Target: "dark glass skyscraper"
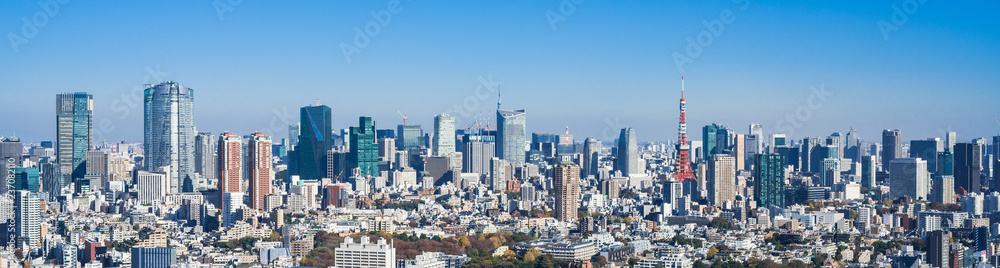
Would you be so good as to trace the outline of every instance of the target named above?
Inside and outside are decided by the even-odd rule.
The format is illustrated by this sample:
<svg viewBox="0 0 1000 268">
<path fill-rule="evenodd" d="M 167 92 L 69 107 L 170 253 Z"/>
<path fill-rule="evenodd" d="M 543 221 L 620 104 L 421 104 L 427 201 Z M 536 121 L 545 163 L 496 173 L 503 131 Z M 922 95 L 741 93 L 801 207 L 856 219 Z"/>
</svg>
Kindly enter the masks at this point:
<svg viewBox="0 0 1000 268">
<path fill-rule="evenodd" d="M 785 159 L 783 155 L 779 154 L 759 154 L 754 157 L 754 166 L 753 175 L 755 183 L 754 188 L 754 195 L 759 207 L 767 207 L 772 206 L 781 207 L 785 207 L 785 172 L 784 167 Z"/>
<path fill-rule="evenodd" d="M 882 148 L 881 162 L 883 166 L 888 166 L 891 161 L 902 156 L 901 133 L 898 129 L 894 130 L 887 129 L 883 131 L 882 138 Z"/>
<path fill-rule="evenodd" d="M 302 180 L 317 180 L 323 178 L 327 173 L 327 151 L 332 150 L 332 111 L 330 107 L 323 105 L 317 105 L 315 106 L 308 106 L 300 108 L 300 134 L 298 144 L 295 150 L 297 158 L 298 174 Z"/>
<path fill-rule="evenodd" d="M 375 124 L 371 117 L 359 117 L 359 127 L 350 127 L 350 151 L 347 156 L 348 169 L 352 172 L 356 168 L 360 169 L 360 176 L 364 176 L 375 177 L 379 176 L 379 168 L 378 145 L 376 141 L 376 135 Z"/>
<path fill-rule="evenodd" d="M 703 154 L 705 159 L 709 159 L 711 155 L 721 153 L 721 151 L 717 149 L 718 143 L 718 139 L 717 135 L 722 126 L 716 124 L 712 124 L 703 127 Z"/>
<path fill-rule="evenodd" d="M 943 143 L 937 138 L 930 138 L 925 140 L 912 140 L 910 143 L 909 157 L 914 158 L 920 158 L 927 161 L 927 170 L 932 174 L 936 173 L 937 169 L 937 154 L 943 151 Z"/>
<path fill-rule="evenodd" d="M 981 167 L 981 148 L 979 144 L 973 143 L 956 143 L 954 158 L 955 189 L 958 193 L 960 187 L 969 193 L 980 192 L 982 187 L 979 180 Z"/>
<path fill-rule="evenodd" d="M 144 96 L 144 123 L 145 171 L 154 172 L 163 167 L 168 167 L 170 171 L 168 189 L 169 193 L 177 193 L 183 191 L 193 191 L 194 162 L 195 136 L 195 128 L 193 124 L 193 112 L 194 90 L 172 81 L 168 81 L 145 89 Z"/>
<path fill-rule="evenodd" d="M 92 146 L 93 135 L 92 128 L 92 95 L 82 92 L 57 94 L 56 98 L 56 112 L 57 130 L 56 151 L 57 161 L 62 174 L 68 174 L 75 178 L 83 178 L 86 172 L 85 167 L 86 153 Z"/>
</svg>

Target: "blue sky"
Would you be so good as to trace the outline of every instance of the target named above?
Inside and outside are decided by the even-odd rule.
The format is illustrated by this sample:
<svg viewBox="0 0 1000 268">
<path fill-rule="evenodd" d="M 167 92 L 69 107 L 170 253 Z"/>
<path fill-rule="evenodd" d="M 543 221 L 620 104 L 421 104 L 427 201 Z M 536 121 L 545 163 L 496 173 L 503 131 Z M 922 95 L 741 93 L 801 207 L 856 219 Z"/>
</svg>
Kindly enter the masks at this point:
<svg viewBox="0 0 1000 268">
<path fill-rule="evenodd" d="M 782 129 L 794 138 L 825 135 L 855 127 L 866 140 L 877 140 L 883 128 L 901 128 L 904 140 L 941 136 L 942 131 L 958 131 L 960 141 L 999 133 L 997 100 L 1000 96 L 1000 23 L 993 14 L 1000 5 L 992 2 L 896 1 L 752 1 L 582 1 L 402 1 L 389 13 L 390 1 L 297 1 L 292 4 L 250 1 L 70 1 L 47 9 L 34 1 L 6 1 L 0 4 L 0 28 L 8 39 L 0 45 L 0 136 L 16 134 L 29 142 L 54 139 L 54 94 L 84 90 L 95 95 L 95 130 L 104 140 L 142 141 L 141 100 L 132 95 L 143 84 L 165 79 L 177 81 L 196 90 L 195 119 L 199 131 L 266 132 L 285 138 L 284 121 L 297 121 L 297 108 L 319 101 L 333 108 L 336 129 L 356 124 L 358 115 L 373 116 L 379 128 L 393 128 L 401 122 L 397 109 L 430 132 L 433 114 L 449 111 L 493 117 L 497 98 L 490 90 L 478 89 L 481 80 L 502 84 L 504 108 L 527 110 L 528 131 L 561 133 L 566 125 L 578 139 L 588 136 L 612 140 L 620 127 L 634 127 L 640 140 L 676 139 L 680 71 L 673 55 L 694 56 L 684 65 L 691 132 L 709 123 L 727 124 L 744 133 L 749 123 L 761 123 L 768 134 Z M 356 30 L 378 24 L 377 33 L 347 61 L 341 45 L 355 45 Z M 702 42 L 700 54 L 688 54 L 689 39 Z M 833 94 L 810 99 L 815 86 Z M 458 128 L 466 128 L 474 119 L 459 115 Z M 372 14 L 392 14 L 383 27 Z M 705 28 L 724 19 L 722 30 Z M 26 19 L 38 32 L 24 32 Z M 895 28 L 884 35 L 879 22 Z M 28 42 L 10 42 L 13 34 Z"/>
</svg>

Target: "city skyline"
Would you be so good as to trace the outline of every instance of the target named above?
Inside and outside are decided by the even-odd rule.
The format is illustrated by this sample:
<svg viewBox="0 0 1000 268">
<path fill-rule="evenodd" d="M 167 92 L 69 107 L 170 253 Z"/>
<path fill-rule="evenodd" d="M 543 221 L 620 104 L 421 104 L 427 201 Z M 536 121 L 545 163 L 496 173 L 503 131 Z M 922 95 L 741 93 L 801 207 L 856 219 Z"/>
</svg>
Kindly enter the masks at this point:
<svg viewBox="0 0 1000 268">
<path fill-rule="evenodd" d="M 287 136 L 287 124 L 297 122 L 295 110 L 318 99 L 333 109 L 333 129 L 348 129 L 359 116 L 369 116 L 386 127 L 401 123 L 397 109 L 430 132 L 434 115 L 449 111 L 456 116 L 456 129 L 466 129 L 480 113 L 491 120 L 496 94 L 490 85 L 503 84 L 504 109 L 525 109 L 528 116 L 527 132 L 560 133 L 566 125 L 576 137 L 595 137 L 609 144 L 620 128 L 634 127 L 638 141 L 675 140 L 676 108 L 682 66 L 687 77 L 689 126 L 696 127 L 717 123 L 742 131 L 747 124 L 762 123 L 764 133 L 787 133 L 791 139 L 845 132 L 853 126 L 865 141 L 878 141 L 882 129 L 901 129 L 903 141 L 945 136 L 943 132 L 958 131 L 960 141 L 995 135 L 1000 127 L 990 113 L 990 100 L 998 97 L 996 63 L 997 23 L 979 15 L 983 11 L 925 3 L 894 31 L 880 32 L 880 22 L 893 22 L 893 3 L 798 3 L 780 6 L 743 1 L 695 6 L 689 3 L 651 3 L 644 5 L 618 5 L 608 11 L 605 3 L 583 2 L 563 20 L 548 21 L 548 11 L 559 12 L 559 3 L 484 4 L 437 9 L 421 2 L 401 1 L 401 9 L 367 47 L 347 61 L 340 44 L 353 42 L 355 29 L 375 20 L 370 13 L 388 9 L 383 3 L 332 3 L 276 8 L 248 2 L 219 12 L 211 6 L 193 7 L 167 3 L 129 3 L 111 8 L 67 2 L 25 43 L 8 43 L 0 55 L 16 65 L 0 65 L 0 86 L 7 98 L 31 105 L 2 105 L 4 113 L 19 115 L 0 119 L 6 127 L 0 135 L 26 137 L 25 142 L 55 140 L 51 96 L 61 93 L 83 91 L 93 95 L 94 144 L 122 140 L 137 142 L 142 138 L 141 85 L 173 80 L 198 91 L 194 124 L 200 132 L 266 133 L 278 138 Z M 697 39 L 725 11 L 733 12 L 733 20 L 689 63 L 677 65 L 675 54 L 688 55 L 688 38 Z M 20 34 L 21 19 L 44 10 L 36 3 L 7 3 L 11 7 L 0 12 L 10 33 Z M 141 12 L 120 12 L 124 9 L 191 15 L 191 21 L 165 24 L 132 19 Z M 198 37 L 201 45 L 149 44 L 146 40 L 183 33 Z M 795 132 L 781 131 L 781 122 L 804 107 L 810 115 L 800 127 L 785 121 Z M 812 87 L 834 93 L 815 106 Z M 84 20 L 84 14 L 99 16 L 106 12 L 129 13 L 100 20 Z M 269 14 L 286 20 L 271 20 L 267 28 L 251 18 Z M 56 46 L 61 43 L 77 43 L 71 50 Z M 426 31 L 442 27 L 454 35 Z M 455 108 L 468 100 L 475 109 Z M 103 30 L 95 32 L 78 31 L 77 26 Z M 320 16 L 333 11 L 350 16 Z M 223 97 L 233 99 L 233 104 L 219 102 Z M 906 95 L 904 101 L 885 100 Z M 148 28 L 126 35 L 119 32 Z M 830 31 L 814 31 L 823 27 L 835 27 Z M 22 125 L 22 120 L 42 123 Z M 583 41 L 587 46 L 569 46 Z M 509 20 L 512 15 L 526 20 Z"/>
</svg>

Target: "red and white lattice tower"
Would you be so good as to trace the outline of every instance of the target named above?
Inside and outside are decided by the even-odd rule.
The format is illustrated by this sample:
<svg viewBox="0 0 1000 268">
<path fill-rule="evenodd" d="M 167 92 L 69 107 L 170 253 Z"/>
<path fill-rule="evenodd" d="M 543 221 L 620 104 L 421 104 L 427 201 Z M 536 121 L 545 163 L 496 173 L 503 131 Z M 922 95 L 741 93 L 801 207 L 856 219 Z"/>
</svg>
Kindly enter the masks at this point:
<svg viewBox="0 0 1000 268">
<path fill-rule="evenodd" d="M 676 156 L 677 169 L 675 170 L 674 179 L 678 181 L 683 181 L 687 179 L 696 179 L 691 167 L 690 154 L 690 145 L 687 139 L 686 116 L 686 102 L 684 94 L 684 80 L 682 75 L 682 94 L 679 107 L 680 111 L 679 126 L 679 139 L 677 149 L 677 158 Z"/>
</svg>

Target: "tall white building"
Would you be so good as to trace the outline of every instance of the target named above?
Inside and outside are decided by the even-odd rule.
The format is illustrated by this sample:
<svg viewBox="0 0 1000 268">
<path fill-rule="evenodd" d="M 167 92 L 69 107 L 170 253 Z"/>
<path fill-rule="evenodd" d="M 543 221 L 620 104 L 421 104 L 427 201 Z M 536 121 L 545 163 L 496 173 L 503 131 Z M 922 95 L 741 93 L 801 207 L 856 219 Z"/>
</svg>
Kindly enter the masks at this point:
<svg viewBox="0 0 1000 268">
<path fill-rule="evenodd" d="M 14 193 L 15 197 L 14 200 L 15 216 L 16 230 L 19 237 L 18 241 L 34 246 L 41 242 L 41 233 L 40 229 L 41 219 L 41 214 L 39 202 L 39 198 L 37 194 L 26 190 L 19 190 Z"/>
<path fill-rule="evenodd" d="M 138 171 L 137 176 L 137 183 L 136 187 L 138 200 L 139 204 L 150 204 L 161 201 L 163 197 L 165 197 L 168 191 L 167 174 L 142 171 Z"/>
<path fill-rule="evenodd" d="M 432 151 L 434 156 L 452 156 L 455 152 L 455 142 L 456 138 L 455 131 L 455 116 L 447 114 L 436 115 L 434 119 L 434 133 L 432 145 Z"/>
<path fill-rule="evenodd" d="M 370 243 L 368 236 L 362 236 L 360 243 L 354 243 L 353 238 L 349 237 L 335 249 L 335 266 L 339 268 L 354 268 L 381 267 L 394 268 L 396 265 L 396 249 L 383 238 L 379 238 L 378 243 Z"/>
<path fill-rule="evenodd" d="M 223 219 L 222 224 L 223 226 L 228 227 L 232 226 L 238 218 L 238 209 L 240 209 L 243 204 L 244 194 L 241 192 L 227 192 L 222 194 L 222 211 L 221 211 Z"/>
</svg>

